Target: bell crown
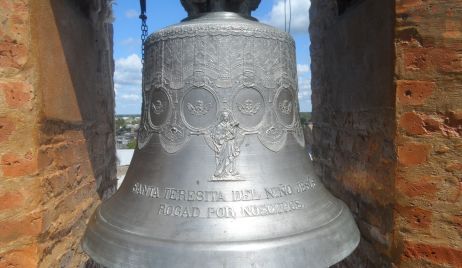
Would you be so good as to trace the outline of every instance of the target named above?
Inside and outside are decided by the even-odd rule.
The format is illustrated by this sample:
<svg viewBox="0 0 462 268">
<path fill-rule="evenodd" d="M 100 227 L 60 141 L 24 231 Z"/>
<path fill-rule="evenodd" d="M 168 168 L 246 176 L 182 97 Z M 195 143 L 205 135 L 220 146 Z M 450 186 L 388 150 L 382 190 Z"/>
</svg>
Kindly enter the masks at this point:
<svg viewBox="0 0 462 268">
<path fill-rule="evenodd" d="M 195 17 L 202 13 L 215 12 L 225 11 L 230 12 L 238 13 L 244 16 L 250 16 L 252 11 L 256 10 L 260 4 L 261 0 L 180 0 L 183 6 L 187 12 L 189 17 Z"/>
</svg>

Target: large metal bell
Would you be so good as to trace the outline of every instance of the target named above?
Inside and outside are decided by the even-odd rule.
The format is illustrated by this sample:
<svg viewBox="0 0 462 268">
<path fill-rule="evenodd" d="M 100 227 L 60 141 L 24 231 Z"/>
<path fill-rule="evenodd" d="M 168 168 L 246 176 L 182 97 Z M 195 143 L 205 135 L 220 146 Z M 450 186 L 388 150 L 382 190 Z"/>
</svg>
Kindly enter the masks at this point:
<svg viewBox="0 0 462 268">
<path fill-rule="evenodd" d="M 82 244 L 85 251 L 97 262 L 107 267 L 240 267 L 278 268 L 285 267 L 327 267 L 338 262 L 350 254 L 359 243 L 359 233 L 351 214 L 345 204 L 331 195 L 314 175 L 312 165 L 305 150 L 303 133 L 300 123 L 294 41 L 288 34 L 255 21 L 249 15 L 260 1 L 230 0 L 215 1 L 181 0 L 191 16 L 183 22 L 164 29 L 150 36 L 145 43 L 145 53 L 142 123 L 139 133 L 138 146 L 120 190 L 96 210 L 89 223 Z"/>
</svg>

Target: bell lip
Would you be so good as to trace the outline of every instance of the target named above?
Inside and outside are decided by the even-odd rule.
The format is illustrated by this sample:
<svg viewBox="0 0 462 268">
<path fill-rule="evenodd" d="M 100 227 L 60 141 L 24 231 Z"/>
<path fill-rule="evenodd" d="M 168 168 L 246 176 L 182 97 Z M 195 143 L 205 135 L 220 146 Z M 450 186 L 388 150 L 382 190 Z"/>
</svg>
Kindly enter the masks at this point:
<svg viewBox="0 0 462 268">
<path fill-rule="evenodd" d="M 339 224 L 338 220 L 343 221 L 350 225 L 351 236 L 351 240 L 340 239 L 334 240 L 329 248 L 337 248 L 339 252 L 330 252 L 329 256 L 324 257 L 323 262 L 309 267 L 328 267 L 341 261 L 347 257 L 358 247 L 360 240 L 360 232 L 348 208 L 342 201 L 337 200 L 341 206 L 339 213 L 329 221 L 324 224 L 312 229 L 302 232 L 286 236 L 260 240 L 240 241 L 198 242 L 194 242 L 171 240 L 156 239 L 143 237 L 138 234 L 125 231 L 125 235 L 135 236 L 134 242 L 138 239 L 149 241 L 159 248 L 179 248 L 193 252 L 196 254 L 202 254 L 206 255 L 207 252 L 213 252 L 219 254 L 239 253 L 243 256 L 248 254 L 249 250 L 254 251 L 256 255 L 261 251 L 272 251 L 276 254 L 280 249 L 297 248 L 307 244 L 314 243 L 316 239 L 321 240 L 314 235 L 317 232 L 327 231 L 331 225 Z M 81 242 L 81 247 L 91 258 L 99 264 L 109 267 L 131 267 L 129 263 L 114 262 L 111 262 L 108 258 L 96 252 L 100 251 L 97 247 L 91 250 L 91 246 L 87 245 L 88 236 L 92 232 L 109 247 L 115 248 L 116 246 L 123 253 L 123 246 L 115 241 L 109 240 L 91 230 L 92 225 L 90 221 Z M 102 222 L 106 229 L 118 228 L 101 218 Z M 101 207 L 99 206 L 93 215 L 91 220 L 97 220 Z M 307 253 L 305 257 L 306 262 L 310 260 L 309 256 L 316 256 L 316 254 L 309 254 Z M 157 258 L 163 258 L 160 254 Z M 205 258 L 204 263 L 209 262 Z M 260 254 L 269 254 L 261 252 Z M 210 267 L 204 264 L 204 267 Z M 131 247 L 124 247 L 127 249 Z M 324 252 L 326 250 L 319 250 Z"/>
</svg>

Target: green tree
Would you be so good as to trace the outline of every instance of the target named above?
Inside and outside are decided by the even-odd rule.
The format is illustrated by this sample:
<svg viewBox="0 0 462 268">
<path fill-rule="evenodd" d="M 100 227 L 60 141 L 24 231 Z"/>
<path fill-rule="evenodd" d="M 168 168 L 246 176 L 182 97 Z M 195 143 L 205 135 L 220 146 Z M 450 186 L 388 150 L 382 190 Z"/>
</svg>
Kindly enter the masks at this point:
<svg viewBox="0 0 462 268">
<path fill-rule="evenodd" d="M 120 117 L 118 117 L 117 119 L 116 117 L 116 121 L 115 123 L 116 129 L 120 129 L 125 127 L 126 125 L 126 123 L 124 119 Z"/>
<path fill-rule="evenodd" d="M 127 145 L 127 148 L 130 149 L 135 149 L 137 145 L 137 143 L 136 139 L 131 140 Z"/>
</svg>

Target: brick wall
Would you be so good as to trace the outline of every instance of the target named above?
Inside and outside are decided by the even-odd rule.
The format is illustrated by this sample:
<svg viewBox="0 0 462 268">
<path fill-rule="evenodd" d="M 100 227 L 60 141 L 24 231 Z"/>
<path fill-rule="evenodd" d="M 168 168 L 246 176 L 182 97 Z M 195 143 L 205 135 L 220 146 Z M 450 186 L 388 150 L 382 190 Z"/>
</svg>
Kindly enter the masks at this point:
<svg viewBox="0 0 462 268">
<path fill-rule="evenodd" d="M 398 124 L 396 145 L 397 149 L 398 168 L 395 181 L 396 199 L 394 221 L 394 262 L 401 267 L 462 267 L 462 86 L 462 0 L 443 0 L 421 1 L 398 0 L 396 4 L 396 21 L 395 36 L 396 62 L 395 66 L 396 88 L 396 120 Z"/>
<path fill-rule="evenodd" d="M 361 231 L 362 239 L 358 250 L 337 267 L 462 267 L 462 196 L 462 167 L 462 40 L 462 1 L 438 0 L 419 1 L 413 0 L 384 1 L 362 0 L 350 1 L 334 0 L 311 0 L 310 24 L 313 82 L 314 154 L 318 173 L 331 191 L 347 202 L 354 214 Z M 343 2 L 341 15 L 336 5 Z"/>
<path fill-rule="evenodd" d="M 110 22 L 110 7 L 106 1 L 48 0 L 41 1 L 19 0 L 2 0 L 0 4 L 0 77 L 0 267 L 77 267 L 86 261 L 87 257 L 80 251 L 79 241 L 88 218 L 101 199 L 111 195 L 115 186 L 115 150 L 113 132 L 114 102 L 112 80 L 113 67 L 112 56 L 112 30 Z"/>
<path fill-rule="evenodd" d="M 348 8 L 339 17 L 336 1 L 311 0 L 310 27 L 311 42 L 314 137 L 314 146 L 313 151 L 318 173 L 332 193 L 346 201 L 353 213 L 360 229 L 362 236 L 359 248 L 347 262 L 348 267 L 385 267 L 389 260 L 388 253 L 391 243 L 391 234 L 393 226 L 393 197 L 395 158 L 393 147 L 395 130 L 393 71 L 393 4 L 389 1 L 366 1 L 357 6 Z"/>
</svg>

